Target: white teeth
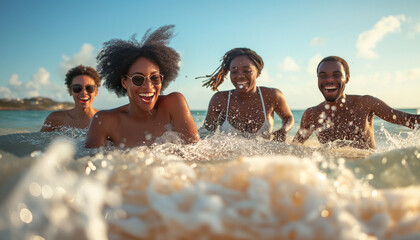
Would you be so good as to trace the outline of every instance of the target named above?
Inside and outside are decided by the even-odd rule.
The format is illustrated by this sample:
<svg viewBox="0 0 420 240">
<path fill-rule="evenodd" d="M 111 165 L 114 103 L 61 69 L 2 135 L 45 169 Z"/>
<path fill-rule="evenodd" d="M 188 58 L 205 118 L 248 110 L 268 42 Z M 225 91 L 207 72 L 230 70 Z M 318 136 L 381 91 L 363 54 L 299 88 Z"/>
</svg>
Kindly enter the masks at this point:
<svg viewBox="0 0 420 240">
<path fill-rule="evenodd" d="M 78 99 L 82 100 L 89 100 L 89 98 L 87 97 L 83 97 Z"/>
<path fill-rule="evenodd" d="M 326 86 L 325 89 L 330 90 L 336 89 L 336 87 L 334 86 Z"/>
<path fill-rule="evenodd" d="M 142 97 L 150 97 L 154 96 L 154 93 L 140 93 L 139 96 Z"/>
<path fill-rule="evenodd" d="M 241 89 L 245 88 L 245 85 L 248 83 L 246 82 L 237 82 L 238 87 Z"/>
</svg>

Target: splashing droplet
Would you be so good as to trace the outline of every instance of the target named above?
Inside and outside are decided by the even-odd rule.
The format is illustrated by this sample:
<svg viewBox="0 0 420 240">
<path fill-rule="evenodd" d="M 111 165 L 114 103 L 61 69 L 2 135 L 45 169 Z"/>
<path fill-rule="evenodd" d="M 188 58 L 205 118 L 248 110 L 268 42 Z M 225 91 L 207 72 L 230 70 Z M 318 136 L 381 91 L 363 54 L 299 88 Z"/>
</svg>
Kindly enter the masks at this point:
<svg viewBox="0 0 420 240">
<path fill-rule="evenodd" d="M 33 218 L 32 215 L 31 211 L 29 209 L 25 208 L 23 208 L 20 212 L 19 216 L 20 216 L 21 221 L 28 224 L 29 223 L 31 223 Z"/>
<path fill-rule="evenodd" d="M 32 182 L 29 186 L 29 192 L 30 192 L 32 196 L 37 197 L 39 197 L 41 195 L 41 191 L 42 191 L 41 187 L 38 183 L 34 182 Z"/>
</svg>

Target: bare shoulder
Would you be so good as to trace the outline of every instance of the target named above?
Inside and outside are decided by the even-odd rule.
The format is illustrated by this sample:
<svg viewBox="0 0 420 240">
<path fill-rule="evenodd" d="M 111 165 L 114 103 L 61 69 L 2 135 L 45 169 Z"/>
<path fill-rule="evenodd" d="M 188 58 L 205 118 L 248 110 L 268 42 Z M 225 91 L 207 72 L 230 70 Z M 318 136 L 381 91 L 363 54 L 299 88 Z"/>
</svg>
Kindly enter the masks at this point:
<svg viewBox="0 0 420 240">
<path fill-rule="evenodd" d="M 357 108 L 372 109 L 380 106 L 383 105 L 383 102 L 379 99 L 373 96 L 369 95 L 347 95 L 346 97 L 346 101 L 349 103 L 352 108 Z"/>
<path fill-rule="evenodd" d="M 310 120 L 317 121 L 319 115 L 325 110 L 325 106 L 324 103 L 321 103 L 317 105 L 309 108 L 305 110 L 303 114 L 302 119 L 304 119 L 308 121 Z"/>
<path fill-rule="evenodd" d="M 183 112 L 187 110 L 189 111 L 189 109 L 187 101 L 183 94 L 182 94 L 178 92 L 173 92 L 167 95 L 160 95 L 158 100 L 156 104 L 158 112 L 162 113 L 165 112 L 168 114 L 172 115 L 174 113 Z"/>
<path fill-rule="evenodd" d="M 68 110 L 56 111 L 49 114 L 45 120 L 44 124 L 51 125 L 49 126 L 55 127 L 63 125 L 63 124 L 71 118 L 71 115 L 72 109 Z"/>
<path fill-rule="evenodd" d="M 62 121 L 67 117 L 68 117 L 72 110 L 63 110 L 61 111 L 57 111 L 50 113 L 46 119 L 46 121 Z"/>
<path fill-rule="evenodd" d="M 231 91 L 219 91 L 215 93 L 212 97 L 210 101 L 211 103 L 218 104 L 218 105 L 223 103 L 227 102 L 229 96 L 229 92 Z"/>
<path fill-rule="evenodd" d="M 178 92 L 173 92 L 167 95 L 160 95 L 158 99 L 157 104 L 159 108 L 165 107 L 173 107 L 186 103 L 186 99 L 185 99 L 184 95 Z"/>
<path fill-rule="evenodd" d="M 101 121 L 106 120 L 105 122 L 119 118 L 120 115 L 123 114 L 128 113 L 128 106 L 129 106 L 128 104 L 120 107 L 108 110 L 101 110 L 97 112 L 96 113 L 92 119 L 92 121 L 96 121 L 100 120 Z"/>
<path fill-rule="evenodd" d="M 262 94 L 272 94 L 270 95 L 282 93 L 279 89 L 275 88 L 263 87 L 259 87 L 259 90 L 260 88 Z"/>
<path fill-rule="evenodd" d="M 173 92 L 167 95 L 162 95 L 159 97 L 161 101 L 169 102 L 174 101 L 181 101 L 185 100 L 185 98 L 183 94 L 179 92 Z"/>
<path fill-rule="evenodd" d="M 361 101 L 364 103 L 368 103 L 373 104 L 373 103 L 382 102 L 381 100 L 376 97 L 369 95 L 362 95 L 364 96 L 360 96 Z"/>
<path fill-rule="evenodd" d="M 265 101 L 271 101 L 273 102 L 284 101 L 285 98 L 283 92 L 276 88 L 263 87 L 259 87 L 260 90 L 263 97 Z"/>
<path fill-rule="evenodd" d="M 379 99 L 370 95 L 346 95 L 346 99 L 351 101 L 353 103 L 369 103 L 369 102 L 378 100 Z"/>
<path fill-rule="evenodd" d="M 56 111 L 49 114 L 45 120 L 43 125 L 41 129 L 41 132 L 47 132 L 56 130 L 60 130 L 63 125 L 71 118 L 71 113 L 72 109 L 68 110 Z"/>
</svg>

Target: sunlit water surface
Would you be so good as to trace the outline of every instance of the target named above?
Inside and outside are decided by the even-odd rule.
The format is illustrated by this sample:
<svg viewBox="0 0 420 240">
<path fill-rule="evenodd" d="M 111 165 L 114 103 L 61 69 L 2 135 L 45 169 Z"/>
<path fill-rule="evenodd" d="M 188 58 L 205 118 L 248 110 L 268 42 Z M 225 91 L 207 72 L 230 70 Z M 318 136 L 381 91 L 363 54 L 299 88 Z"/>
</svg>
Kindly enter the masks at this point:
<svg viewBox="0 0 420 240">
<path fill-rule="evenodd" d="M 263 139 L 248 139 L 218 133 L 211 135 L 200 129 L 202 140 L 196 144 L 184 145 L 165 141 L 173 138 L 169 132 L 156 145 L 123 150 L 109 147 L 98 150 L 88 150 L 83 147 L 86 135 L 86 130 L 71 130 L 61 133 L 45 133 L 17 131 L 0 136 L 0 239 L 352 239 L 420 239 L 420 132 L 383 126 L 377 129 L 378 150 L 370 151 L 347 148 L 321 147 L 313 137 L 303 146 L 290 145 L 291 133 L 286 143 L 271 142 Z"/>
</svg>

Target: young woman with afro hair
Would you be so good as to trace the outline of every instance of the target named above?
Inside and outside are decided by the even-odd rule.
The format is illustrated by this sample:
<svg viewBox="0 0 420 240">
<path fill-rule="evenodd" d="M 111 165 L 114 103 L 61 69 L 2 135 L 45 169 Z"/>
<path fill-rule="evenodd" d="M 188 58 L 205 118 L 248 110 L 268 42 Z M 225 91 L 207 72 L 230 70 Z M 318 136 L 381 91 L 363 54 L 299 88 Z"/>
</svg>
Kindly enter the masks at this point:
<svg viewBox="0 0 420 240">
<path fill-rule="evenodd" d="M 107 141 L 111 141 L 116 147 L 126 148 L 144 145 L 150 145 L 166 132 L 171 131 L 176 132 L 185 143 L 190 143 L 198 141 L 199 137 L 197 129 L 185 98 L 181 93 L 175 92 L 165 95 L 160 94 L 177 76 L 179 68 L 178 64 L 180 60 L 179 54 L 173 49 L 167 46 L 173 35 L 173 25 L 167 25 L 150 33 L 150 28 L 139 43 L 134 36 L 129 41 L 115 39 L 105 42 L 103 48 L 99 53 L 97 57 L 99 73 L 104 80 L 104 85 L 119 96 L 128 96 L 129 104 L 114 109 L 99 111 L 93 118 L 90 125 L 86 142 L 86 148 L 97 148 L 105 145 Z"/>
</svg>

